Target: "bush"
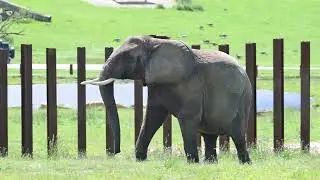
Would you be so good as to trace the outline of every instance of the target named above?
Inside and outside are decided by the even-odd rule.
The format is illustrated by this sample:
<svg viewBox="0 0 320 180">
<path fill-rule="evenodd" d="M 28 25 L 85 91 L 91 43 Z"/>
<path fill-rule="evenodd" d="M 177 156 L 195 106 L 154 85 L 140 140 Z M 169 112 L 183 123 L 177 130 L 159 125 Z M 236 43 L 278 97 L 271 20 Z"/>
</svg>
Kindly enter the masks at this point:
<svg viewBox="0 0 320 180">
<path fill-rule="evenodd" d="M 176 0 L 177 4 L 192 4 L 192 0 Z"/>
<path fill-rule="evenodd" d="M 11 26 L 20 22 L 19 21 L 23 22 L 21 16 L 17 13 L 12 12 L 10 11 L 6 11 L 2 9 L 1 8 L 0 19 L 0 40 L 4 40 L 10 42 L 8 43 L 13 43 L 13 37 L 11 36 L 18 35 L 23 35 L 23 32 L 21 31 L 12 31 L 12 30 Z"/>
<path fill-rule="evenodd" d="M 198 5 L 192 4 L 192 0 L 177 0 L 176 10 L 177 8 L 177 10 L 186 11 L 202 11 L 204 10 L 202 6 L 200 5 Z"/>
<path fill-rule="evenodd" d="M 157 4 L 156 7 L 156 9 L 165 9 L 165 7 L 161 4 Z"/>
</svg>

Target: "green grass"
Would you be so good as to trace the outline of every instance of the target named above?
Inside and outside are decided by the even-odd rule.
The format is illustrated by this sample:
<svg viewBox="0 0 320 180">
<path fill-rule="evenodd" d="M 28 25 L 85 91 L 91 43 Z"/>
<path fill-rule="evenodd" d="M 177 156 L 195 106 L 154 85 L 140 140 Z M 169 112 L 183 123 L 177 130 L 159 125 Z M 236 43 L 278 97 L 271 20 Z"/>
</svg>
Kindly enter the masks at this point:
<svg viewBox="0 0 320 180">
<path fill-rule="evenodd" d="M 53 23 L 45 23 L 33 21 L 15 26 L 14 28 L 25 30 L 25 35 L 15 37 L 15 46 L 18 51 L 13 63 L 20 63 L 19 47 L 21 43 L 33 43 L 33 63 L 45 63 L 45 47 L 57 47 L 57 63 L 76 63 L 76 48 L 84 45 L 87 49 L 87 63 L 103 63 L 104 51 L 104 46 L 119 46 L 129 35 L 146 34 L 161 34 L 183 40 L 190 44 L 201 44 L 204 49 L 216 49 L 216 46 L 205 44 L 202 40 L 208 40 L 219 44 L 230 43 L 230 55 L 241 55 L 240 62 L 245 64 L 245 42 L 257 42 L 257 65 L 272 65 L 272 38 L 285 37 L 285 66 L 300 66 L 300 40 L 311 40 L 311 62 L 313 66 L 319 65 L 320 54 L 316 51 L 320 44 L 319 28 L 316 14 L 320 11 L 320 7 L 316 0 L 305 1 L 291 0 L 278 1 L 272 0 L 251 1 L 247 0 L 234 1 L 230 0 L 223 1 L 219 0 L 192 0 L 193 4 L 198 4 L 203 6 L 205 10 L 200 12 L 179 11 L 175 9 L 154 9 L 95 7 L 84 1 L 76 0 L 59 0 L 47 2 L 36 0 L 13 0 L 15 2 L 45 14 L 53 15 Z M 299 92 L 299 79 L 286 79 L 285 90 Z M 74 82 L 76 75 L 70 76 L 67 71 L 58 71 L 58 82 Z M 45 71 L 35 71 L 35 83 L 45 83 Z M 311 77 L 312 95 L 318 97 L 318 79 Z M 9 84 L 16 84 L 20 82 L 16 71 L 10 71 Z M 263 88 L 272 89 L 272 80 L 260 80 L 258 85 Z M 272 72 L 259 72 L 259 77 L 267 76 L 272 78 Z M 96 72 L 88 72 L 87 78 L 96 77 Z M 223 39 L 218 36 L 222 34 L 228 34 L 227 38 Z M 120 37 L 120 42 L 113 41 Z M 319 73 L 312 71 L 312 76 Z M 213 23 L 212 27 L 206 25 Z M 201 31 L 200 26 L 204 27 Z"/>
<path fill-rule="evenodd" d="M 240 60 L 243 64 L 245 53 L 245 42 L 257 42 L 258 65 L 272 65 L 272 38 L 285 38 L 285 65 L 299 65 L 300 41 L 310 39 L 312 48 L 311 63 L 315 65 L 319 64 L 320 55 L 315 51 L 320 45 L 320 39 L 317 13 L 320 11 L 320 7 L 317 0 L 302 1 L 296 0 L 263 0 L 259 1 L 241 0 L 237 1 L 231 0 L 194 0 L 193 4 L 203 5 L 204 11 L 191 12 L 172 9 L 138 9 L 99 7 L 90 6 L 87 2 L 78 0 L 58 0 L 52 1 L 30 0 L 14 0 L 12 1 L 42 13 L 52 15 L 53 23 L 47 23 L 35 22 L 22 24 L 12 27 L 25 30 L 25 35 L 15 37 L 15 47 L 19 50 L 21 43 L 29 43 L 33 44 L 34 63 L 45 63 L 45 47 L 57 48 L 58 56 L 57 63 L 76 63 L 76 47 L 81 46 L 87 47 L 87 63 L 103 63 L 104 46 L 119 46 L 129 35 L 146 34 L 164 34 L 176 39 L 184 40 L 189 44 L 201 44 L 204 49 L 216 49 L 217 47 L 203 43 L 203 39 L 220 44 L 225 43 L 230 43 L 230 52 L 233 56 L 237 54 L 243 56 Z M 19 53 L 13 63 L 20 63 Z M 222 34 L 228 35 L 226 39 L 220 38 Z M 120 42 L 112 41 L 120 37 Z M 203 31 L 198 27 L 204 26 Z M 266 55 L 259 54 L 263 51 Z M 207 26 L 212 23 L 213 27 Z"/>
<path fill-rule="evenodd" d="M 21 135 L 20 109 L 9 109 L 9 154 L 7 158 L 1 159 L 0 166 L 0 176 L 5 179 L 89 179 L 178 179 L 258 179 L 276 179 L 280 178 L 291 179 L 313 179 L 320 175 L 320 159 L 318 155 L 300 153 L 299 150 L 286 149 L 281 154 L 274 154 L 271 149 L 273 136 L 272 125 L 272 114 L 268 113 L 258 116 L 257 131 L 259 148 L 249 151 L 253 162 L 251 166 L 242 166 L 238 164 L 235 150 L 232 140 L 230 153 L 219 154 L 219 165 L 209 165 L 202 162 L 198 165 L 188 165 L 184 156 L 183 143 L 179 127 L 175 117 L 173 121 L 173 151 L 172 155 L 164 152 L 162 146 L 162 127 L 158 130 L 149 147 L 148 161 L 140 163 L 135 161 L 134 150 L 134 114 L 132 109 L 118 109 L 121 122 L 121 153 L 114 157 L 105 156 L 105 128 L 104 111 L 102 107 L 87 108 L 87 159 L 77 159 L 77 118 L 75 110 L 63 109 L 58 109 L 58 149 L 57 156 L 52 159 L 47 159 L 46 134 L 46 109 L 34 111 L 33 131 L 34 153 L 33 159 L 22 158 L 20 152 Z M 286 110 L 285 127 L 285 144 L 294 143 L 299 143 L 299 111 Z M 311 134 L 311 141 L 315 142 L 320 141 L 320 132 L 319 109 L 312 109 Z"/>
<path fill-rule="evenodd" d="M 257 65 L 272 65 L 272 38 L 285 37 L 285 66 L 298 66 L 300 62 L 300 40 L 311 40 L 311 65 L 319 65 L 320 54 L 315 51 L 320 45 L 320 38 L 317 14 L 320 10 L 317 0 L 304 1 L 292 0 L 277 1 L 273 0 L 250 1 L 246 0 L 235 1 L 231 0 L 193 0 L 193 3 L 201 5 L 205 11 L 190 12 L 173 9 L 119 9 L 96 7 L 89 5 L 84 1 L 76 0 L 59 0 L 51 1 L 29 0 L 14 0 L 12 1 L 40 12 L 53 16 L 53 23 L 44 23 L 32 21 L 14 26 L 13 29 L 25 29 L 25 35 L 15 37 L 14 45 L 18 51 L 13 63 L 20 63 L 20 44 L 29 43 L 33 45 L 33 63 L 45 63 L 45 48 L 57 48 L 57 63 L 76 63 L 76 47 L 85 46 L 87 54 L 87 63 L 104 63 L 104 46 L 119 46 L 129 35 L 146 34 L 160 34 L 183 40 L 190 44 L 201 44 L 203 49 L 216 49 L 216 46 L 205 44 L 202 40 L 207 40 L 220 44 L 226 43 L 230 44 L 230 55 L 241 55 L 240 62 L 244 65 L 245 57 L 245 42 L 257 42 Z M 219 154 L 219 165 L 188 165 L 185 160 L 181 135 L 179 127 L 175 117 L 173 123 L 173 152 L 172 156 L 162 152 L 162 127 L 156 134 L 150 145 L 148 162 L 135 163 L 134 152 L 134 114 L 132 109 L 120 109 L 121 129 L 121 144 L 122 152 L 114 158 L 105 156 L 105 124 L 103 107 L 88 109 L 87 120 L 87 146 L 88 158 L 83 160 L 77 159 L 77 120 L 76 111 L 64 109 L 58 109 L 58 134 L 59 138 L 58 155 L 55 159 L 47 159 L 46 134 L 46 111 L 42 109 L 34 112 L 34 160 L 20 158 L 21 146 L 21 122 L 19 109 L 9 109 L 9 157 L 0 160 L 0 179 L 137 179 L 316 179 L 320 174 L 320 159 L 318 155 L 303 154 L 299 151 L 287 150 L 279 154 L 274 154 L 271 149 L 273 142 L 273 132 L 272 113 L 264 113 L 258 117 L 257 132 L 259 148 L 250 152 L 253 162 L 253 166 L 239 166 L 233 144 L 231 142 L 231 153 Z M 287 109 L 285 113 L 285 144 L 292 143 L 299 143 L 300 111 Z M 320 142 L 320 123 L 319 119 L 320 111 L 316 106 L 311 108 L 311 141 Z M 272 71 L 259 73 L 257 88 L 272 89 Z M 296 78 L 285 78 L 285 91 L 300 92 L 300 80 Z M 320 97 L 318 72 L 312 70 L 311 87 L 311 96 Z M 72 82 L 76 80 L 76 70 L 72 76 L 66 71 L 57 71 L 58 83 Z M 33 83 L 44 83 L 46 79 L 45 71 L 34 70 Z M 15 84 L 20 83 L 19 74 L 16 70 L 9 70 L 9 84 Z M 87 79 L 95 78 L 98 72 L 87 72 Z M 298 76 L 295 72 L 284 71 L 286 76 Z M 223 33 L 228 35 L 226 39 L 219 38 Z M 120 42 L 114 42 L 115 38 L 120 38 Z M 265 56 L 260 52 L 266 52 Z M 319 103 L 317 98 L 315 104 Z M 212 27 L 208 26 L 212 22 Z"/>
</svg>

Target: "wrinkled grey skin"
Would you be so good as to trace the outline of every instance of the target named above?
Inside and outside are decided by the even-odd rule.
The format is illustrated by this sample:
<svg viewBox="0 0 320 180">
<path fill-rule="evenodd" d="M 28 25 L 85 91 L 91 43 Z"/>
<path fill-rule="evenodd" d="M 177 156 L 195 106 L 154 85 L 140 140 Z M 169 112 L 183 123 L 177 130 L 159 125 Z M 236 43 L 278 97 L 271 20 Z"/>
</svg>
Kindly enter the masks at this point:
<svg viewBox="0 0 320 180">
<path fill-rule="evenodd" d="M 180 41 L 151 38 L 150 36 L 135 36 L 127 39 L 125 43 L 113 53 L 106 62 L 97 82 L 100 82 L 110 78 L 140 80 L 149 88 L 146 115 L 136 145 L 136 160 L 145 160 L 147 157 L 147 150 L 150 142 L 155 133 L 163 123 L 168 113 L 170 113 L 178 119 L 183 137 L 184 147 L 188 162 L 199 162 L 196 140 L 197 132 L 200 132 L 204 139 L 205 145 L 205 161 L 217 163 L 216 146 L 216 142 L 218 135 L 230 135 L 236 147 L 240 163 L 251 163 L 247 150 L 245 135 L 248 117 L 251 105 L 252 91 L 250 82 L 244 69 L 229 55 L 219 51 L 206 52 L 190 48 Z M 120 152 L 120 133 L 118 116 L 115 105 L 112 88 L 113 81 L 106 85 L 100 85 L 100 91 L 109 114 L 110 118 L 110 122 L 115 140 L 114 144 L 115 148 L 114 153 Z"/>
</svg>

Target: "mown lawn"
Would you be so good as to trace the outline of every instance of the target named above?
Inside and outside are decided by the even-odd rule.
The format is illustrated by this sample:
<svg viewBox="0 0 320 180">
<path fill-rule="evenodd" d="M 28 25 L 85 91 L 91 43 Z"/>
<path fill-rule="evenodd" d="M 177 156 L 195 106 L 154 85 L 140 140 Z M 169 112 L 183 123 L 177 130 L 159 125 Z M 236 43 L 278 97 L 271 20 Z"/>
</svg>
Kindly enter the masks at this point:
<svg viewBox="0 0 320 180">
<path fill-rule="evenodd" d="M 140 163 L 135 161 L 134 152 L 134 114 L 132 109 L 120 109 L 121 131 L 121 153 L 114 157 L 105 156 L 105 130 L 104 111 L 102 107 L 88 108 L 87 121 L 87 159 L 77 159 L 77 119 L 75 110 L 58 109 L 58 152 L 56 157 L 52 159 L 47 159 L 46 138 L 46 113 L 45 109 L 34 111 L 33 135 L 34 141 L 34 159 L 21 158 L 20 153 L 21 136 L 20 109 L 10 109 L 9 114 L 9 157 L 0 160 L 0 179 L 99 179 L 202 179 L 277 179 L 281 178 L 288 179 L 314 179 L 320 175 L 320 156 L 313 154 L 304 154 L 297 150 L 287 149 L 279 154 L 273 154 L 272 149 L 272 140 L 273 136 L 272 125 L 272 114 L 268 113 L 258 117 L 258 141 L 259 147 L 255 150 L 249 150 L 253 162 L 251 166 L 246 165 L 242 166 L 238 164 L 235 150 L 232 140 L 230 153 L 219 154 L 219 164 L 215 165 L 205 164 L 201 161 L 198 165 L 187 164 L 184 155 L 183 144 L 179 127 L 175 117 L 173 121 L 173 152 L 171 156 L 163 152 L 162 143 L 162 127 L 158 130 L 149 148 L 148 161 Z M 299 143 L 299 112 L 294 110 L 286 110 L 285 127 L 285 144 Z M 320 142 L 319 118 L 320 113 L 319 109 L 312 109 L 311 138 L 313 142 Z"/>
<path fill-rule="evenodd" d="M 20 54 L 19 49 L 21 43 L 31 43 L 33 47 L 33 63 L 45 63 L 45 48 L 50 47 L 57 48 L 57 63 L 76 63 L 76 48 L 84 45 L 87 49 L 87 63 L 102 63 L 104 55 L 104 46 L 111 46 L 118 47 L 129 35 L 144 34 L 161 34 L 185 41 L 189 44 L 200 44 L 205 49 L 216 49 L 216 46 L 205 44 L 202 40 L 207 40 L 219 44 L 226 43 L 230 44 L 230 55 L 241 55 L 240 62 L 244 65 L 245 57 L 244 43 L 253 41 L 257 43 L 257 65 L 272 65 L 272 38 L 285 37 L 285 66 L 300 66 L 300 40 L 311 40 L 311 62 L 313 66 L 319 65 L 320 54 L 316 50 L 320 45 L 320 40 L 318 21 L 316 14 L 320 11 L 320 3 L 315 0 L 304 1 L 292 0 L 285 0 L 281 1 L 271 0 L 252 1 L 244 0 L 235 1 L 231 0 L 192 0 L 196 4 L 200 4 L 206 9 L 202 12 L 185 12 L 172 9 L 116 9 L 105 7 L 94 7 L 82 0 L 58 0 L 52 1 L 28 0 L 11 0 L 45 14 L 53 15 L 53 23 L 44 23 L 32 21 L 13 26 L 14 29 L 25 29 L 25 35 L 15 37 L 14 45 L 18 51 L 12 63 L 20 63 Z M 9 109 L 9 157 L 0 160 L 0 179 L 316 179 L 320 174 L 320 160 L 319 155 L 309 154 L 303 154 L 298 150 L 286 150 L 279 154 L 274 154 L 271 149 L 273 142 L 273 133 L 272 112 L 259 115 L 257 127 L 259 149 L 249 151 L 253 162 L 251 166 L 242 166 L 238 164 L 233 143 L 231 143 L 231 153 L 219 154 L 219 165 L 209 165 L 201 163 L 196 165 L 188 165 L 185 160 L 181 135 L 177 120 L 173 120 L 173 156 L 163 153 L 162 144 L 162 128 L 157 132 L 149 148 L 149 157 L 147 162 L 137 163 L 134 157 L 134 114 L 132 109 L 120 109 L 121 129 L 121 153 L 112 158 L 105 155 L 105 124 L 103 107 L 88 109 L 87 120 L 87 159 L 77 159 L 77 121 L 76 110 L 59 109 L 58 132 L 59 137 L 58 156 L 54 159 L 47 159 L 46 134 L 46 113 L 45 109 L 34 111 L 34 160 L 21 158 L 21 122 L 19 109 Z M 285 110 L 285 144 L 299 143 L 300 129 L 300 112 L 296 110 Z M 320 112 L 318 107 L 311 107 L 311 141 L 320 142 Z M 260 71 L 258 78 L 257 88 L 272 89 L 272 72 Z M 312 71 L 311 86 L 311 95 L 316 98 L 315 104 L 318 104 L 319 90 L 319 73 Z M 285 78 L 285 91 L 300 92 L 300 80 L 296 78 Z M 76 70 L 72 76 L 66 71 L 58 71 L 58 83 L 76 81 Z M 9 70 L 9 84 L 20 84 L 19 74 L 16 70 Z M 34 71 L 33 83 L 45 83 L 45 71 Z M 87 79 L 95 78 L 98 72 L 87 72 Z M 297 72 L 284 71 L 286 76 L 298 76 Z M 228 36 L 224 39 L 218 36 L 224 34 Z M 208 26 L 207 23 L 213 23 L 213 27 Z M 120 37 L 120 42 L 113 41 Z M 201 31 L 200 26 L 204 27 Z"/>
<path fill-rule="evenodd" d="M 312 57 L 311 64 L 319 65 L 320 54 L 315 51 L 320 45 L 320 39 L 317 13 L 320 11 L 320 6 L 317 0 L 302 1 L 296 0 L 262 0 L 258 1 L 242 0 L 193 0 L 194 4 L 199 4 L 204 7 L 204 11 L 189 12 L 172 9 L 153 9 L 96 7 L 88 4 L 85 0 L 58 0 L 52 1 L 30 0 L 11 0 L 41 13 L 52 15 L 53 19 L 52 23 L 33 22 L 20 24 L 12 28 L 17 29 L 23 29 L 26 35 L 15 37 L 15 47 L 19 50 L 21 43 L 33 43 L 33 63 L 45 63 L 45 47 L 57 48 L 58 56 L 57 63 L 76 63 L 76 47 L 81 46 L 87 47 L 87 63 L 103 63 L 104 46 L 119 46 L 128 36 L 142 34 L 160 34 L 167 35 L 175 39 L 185 40 L 189 44 L 201 44 L 204 49 L 214 49 L 218 47 L 202 42 L 206 40 L 219 44 L 226 43 L 230 44 L 230 54 L 242 56 L 239 61 L 244 62 L 245 42 L 257 42 L 258 65 L 272 65 L 272 38 L 285 38 L 285 65 L 300 65 L 300 40 L 311 40 Z M 20 63 L 19 51 L 13 63 Z M 220 35 L 227 35 L 227 38 L 221 38 Z M 113 41 L 120 37 L 120 42 Z M 208 26 L 212 22 L 212 27 Z"/>
<path fill-rule="evenodd" d="M 21 43 L 33 43 L 33 63 L 45 63 L 45 47 L 57 47 L 57 63 L 76 63 L 76 48 L 84 45 L 87 49 L 87 63 L 103 63 L 104 51 L 104 46 L 119 46 L 129 35 L 144 34 L 161 34 L 183 40 L 190 44 L 201 44 L 204 49 L 216 49 L 216 46 L 205 44 L 202 40 L 209 40 L 218 44 L 230 43 L 230 55 L 241 55 L 240 61 L 244 66 L 245 60 L 244 43 L 253 41 L 257 43 L 257 65 L 272 65 L 272 38 L 285 37 L 285 66 L 300 66 L 300 40 L 311 40 L 311 61 L 312 67 L 318 66 L 320 57 L 316 50 L 320 43 L 319 27 L 316 14 L 320 11 L 320 5 L 318 1 L 314 0 L 307 1 L 289 0 L 278 1 L 274 0 L 265 0 L 257 1 L 241 0 L 237 1 L 229 0 L 224 1 L 218 0 L 193 0 L 194 4 L 199 4 L 204 7 L 204 11 L 189 12 L 172 9 L 153 9 L 96 7 L 89 4 L 85 1 L 77 0 L 59 0 L 51 1 L 29 0 L 14 0 L 12 1 L 46 14 L 52 15 L 53 23 L 46 23 L 31 21 L 29 23 L 13 26 L 14 29 L 25 29 L 25 36 L 15 36 L 15 46 L 18 51 L 13 63 L 20 63 L 20 57 L 19 49 Z M 267 76 L 269 80 L 259 80 L 258 88 L 272 89 L 272 72 L 260 71 L 259 77 Z M 285 91 L 300 92 L 300 79 L 285 79 Z M 58 71 L 58 83 L 76 81 L 76 70 L 71 77 L 67 71 Z M 312 71 L 311 82 L 312 96 L 318 96 L 318 71 Z M 16 70 L 9 70 L 9 84 L 20 84 L 19 74 Z M 34 83 L 45 83 L 45 71 L 34 71 Z M 98 72 L 87 72 L 87 79 L 95 78 Z M 298 76 L 297 72 L 285 71 L 285 75 Z M 220 34 L 228 34 L 227 38 L 219 38 Z M 120 37 L 120 42 L 113 41 Z M 213 27 L 208 26 L 209 22 L 213 24 Z M 200 26 L 205 27 L 200 30 Z"/>
</svg>

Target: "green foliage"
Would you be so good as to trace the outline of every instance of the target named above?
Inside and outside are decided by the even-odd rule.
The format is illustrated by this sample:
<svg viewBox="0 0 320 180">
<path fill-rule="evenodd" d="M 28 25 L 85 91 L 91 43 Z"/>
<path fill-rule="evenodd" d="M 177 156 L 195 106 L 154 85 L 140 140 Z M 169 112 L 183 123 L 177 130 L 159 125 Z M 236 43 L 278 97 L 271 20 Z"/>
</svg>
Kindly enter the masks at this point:
<svg viewBox="0 0 320 180">
<path fill-rule="evenodd" d="M 179 4 L 192 4 L 192 0 L 177 0 L 175 1 Z"/>
<path fill-rule="evenodd" d="M 14 36 L 22 35 L 22 31 L 12 30 L 11 27 L 12 26 L 21 22 L 23 22 L 23 18 L 20 13 L 16 13 L 11 11 L 6 11 L 8 10 L 1 9 L 0 18 L 0 40 L 4 40 L 10 42 L 8 43 L 13 43 L 14 41 Z"/>
<path fill-rule="evenodd" d="M 157 4 L 156 7 L 156 9 L 165 9 L 164 5 L 160 4 Z"/>
<path fill-rule="evenodd" d="M 201 5 L 197 5 L 192 3 L 192 0 L 177 0 L 176 3 L 177 3 L 176 8 L 177 10 L 184 11 L 202 11 L 204 10 L 202 6 Z"/>
</svg>

